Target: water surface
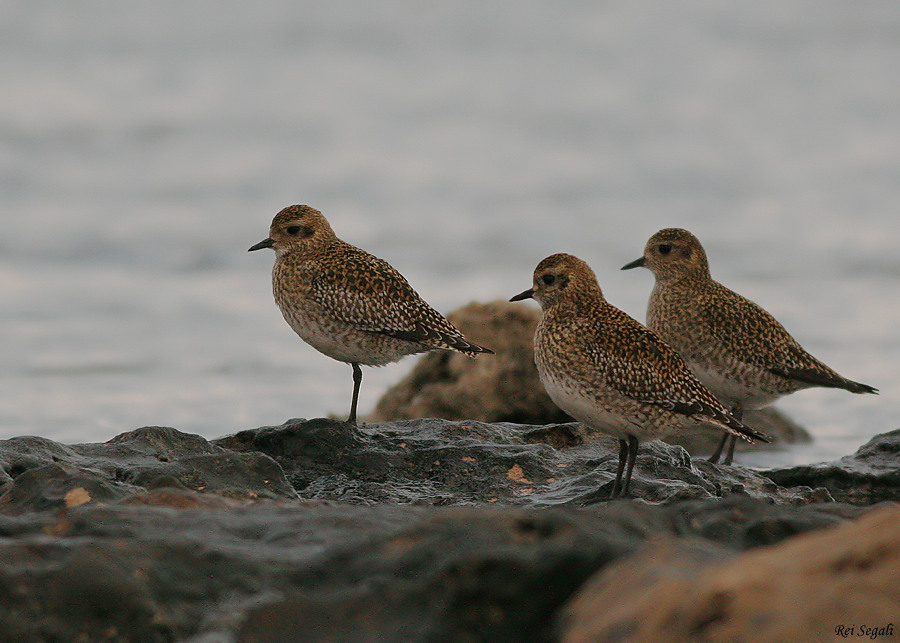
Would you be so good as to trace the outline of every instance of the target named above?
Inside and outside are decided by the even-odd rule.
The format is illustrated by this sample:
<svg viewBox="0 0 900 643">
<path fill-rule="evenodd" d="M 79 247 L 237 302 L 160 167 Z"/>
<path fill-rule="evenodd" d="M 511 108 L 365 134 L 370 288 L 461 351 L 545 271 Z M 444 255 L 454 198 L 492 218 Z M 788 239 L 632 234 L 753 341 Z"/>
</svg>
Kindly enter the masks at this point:
<svg viewBox="0 0 900 643">
<path fill-rule="evenodd" d="M 533 265 L 551 252 L 570 251 L 591 263 L 609 299 L 642 321 L 652 280 L 648 271 L 619 272 L 660 226 L 689 227 L 705 244 L 715 277 L 770 309 L 809 350 L 847 376 L 880 387 L 880 397 L 804 390 L 778 406 L 812 430 L 816 443 L 745 462 L 808 462 L 846 454 L 875 433 L 897 428 L 900 393 L 898 319 L 900 164 L 900 6 L 893 2 L 631 3 L 460 2 L 434 8 L 410 1 L 305 3 L 259 2 L 244 6 L 198 1 L 126 5 L 109 1 L 12 0 L 0 3 L 0 187 L 3 197 L 0 243 L 0 438 L 33 433 L 64 442 L 100 441 L 139 426 L 161 424 L 213 438 L 249 427 L 349 410 L 350 367 L 320 356 L 296 338 L 280 317 L 268 290 L 272 253 L 247 253 L 282 206 L 306 202 L 324 211 L 340 236 L 392 262 L 435 307 L 446 313 L 472 300 L 505 299 L 528 286 Z M 414 363 L 412 359 L 365 373 L 361 413 Z"/>
</svg>

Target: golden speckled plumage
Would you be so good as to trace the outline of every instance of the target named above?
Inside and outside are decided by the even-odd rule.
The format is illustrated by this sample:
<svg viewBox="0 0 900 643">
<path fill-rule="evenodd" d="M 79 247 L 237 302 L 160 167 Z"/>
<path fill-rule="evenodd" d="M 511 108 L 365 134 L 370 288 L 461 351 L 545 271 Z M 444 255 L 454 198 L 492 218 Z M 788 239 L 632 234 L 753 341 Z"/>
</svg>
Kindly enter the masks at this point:
<svg viewBox="0 0 900 643">
<path fill-rule="evenodd" d="M 569 414 L 593 429 L 617 437 L 622 447 L 620 456 L 628 450 L 636 451 L 638 441 L 661 437 L 671 432 L 703 425 L 714 426 L 748 440 L 768 438 L 739 421 L 690 371 L 682 358 L 655 334 L 606 301 L 593 273 L 586 263 L 571 255 L 557 254 L 542 260 L 534 271 L 533 288 L 513 298 L 517 300 L 533 297 L 541 304 L 543 314 L 535 335 L 535 360 L 541 380 L 554 402 Z M 629 453 L 630 458 L 623 486 L 618 474 L 614 492 L 626 493 L 634 455 Z"/>
<path fill-rule="evenodd" d="M 779 397 L 812 386 L 840 388 L 857 393 L 873 393 L 877 389 L 845 378 L 804 350 L 774 317 L 758 305 L 711 279 L 706 253 L 698 239 L 685 229 L 662 229 L 652 236 L 646 245 L 643 256 L 623 268 L 645 266 L 654 273 L 656 280 L 648 305 L 647 325 L 681 354 L 691 369 L 706 386 L 722 400 L 735 407 L 736 412 L 766 406 Z"/>
<path fill-rule="evenodd" d="M 353 365 L 355 386 L 349 421 L 354 421 L 358 391 L 359 365 L 380 366 L 397 360 L 406 355 L 437 349 L 454 350 L 471 356 L 491 351 L 466 340 L 455 327 L 421 298 L 402 275 L 386 262 L 337 238 L 324 216 L 310 206 L 296 205 L 285 208 L 275 216 L 270 228 L 270 237 L 250 249 L 275 248 L 276 260 L 273 270 L 273 291 L 276 302 L 288 324 L 302 339 L 327 356 Z"/>
</svg>

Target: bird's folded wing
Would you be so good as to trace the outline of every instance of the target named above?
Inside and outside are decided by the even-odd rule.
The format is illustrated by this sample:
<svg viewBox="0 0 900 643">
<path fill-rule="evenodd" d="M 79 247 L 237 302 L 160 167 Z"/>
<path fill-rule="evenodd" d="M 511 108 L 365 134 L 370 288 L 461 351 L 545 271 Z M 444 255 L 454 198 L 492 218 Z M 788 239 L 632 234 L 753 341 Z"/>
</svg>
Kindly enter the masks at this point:
<svg viewBox="0 0 900 643">
<path fill-rule="evenodd" d="M 314 279 L 309 294 L 319 305 L 326 314 L 359 330 L 382 334 L 428 346 L 452 346 L 454 342 L 474 346 L 463 340 L 455 327 L 423 300 L 402 275 L 387 263 L 363 251 L 344 256 L 339 269 L 323 268 Z"/>
<path fill-rule="evenodd" d="M 877 393 L 878 389 L 868 385 L 850 380 L 841 376 L 829 368 L 781 366 L 777 366 L 768 368 L 770 372 L 788 379 L 813 385 L 831 388 L 840 388 L 856 393 Z"/>
<path fill-rule="evenodd" d="M 635 322 L 606 328 L 598 333 L 591 352 L 596 366 L 603 374 L 607 383 L 624 396 L 643 402 L 658 405 L 679 413 L 690 414 L 700 413 L 708 408 L 726 410 L 694 377 L 681 357 L 650 330 Z"/>
</svg>

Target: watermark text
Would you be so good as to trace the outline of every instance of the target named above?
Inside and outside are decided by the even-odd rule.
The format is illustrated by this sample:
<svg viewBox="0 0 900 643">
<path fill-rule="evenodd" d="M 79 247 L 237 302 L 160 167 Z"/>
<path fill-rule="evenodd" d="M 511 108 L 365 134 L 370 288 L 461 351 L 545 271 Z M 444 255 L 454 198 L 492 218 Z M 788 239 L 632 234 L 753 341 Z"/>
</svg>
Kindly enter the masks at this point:
<svg viewBox="0 0 900 643">
<path fill-rule="evenodd" d="M 892 622 L 888 624 L 880 626 L 875 626 L 863 624 L 843 625 L 837 625 L 834 630 L 835 636 L 842 638 L 866 638 L 872 640 L 876 640 L 882 637 L 894 637 L 894 627 Z"/>
</svg>

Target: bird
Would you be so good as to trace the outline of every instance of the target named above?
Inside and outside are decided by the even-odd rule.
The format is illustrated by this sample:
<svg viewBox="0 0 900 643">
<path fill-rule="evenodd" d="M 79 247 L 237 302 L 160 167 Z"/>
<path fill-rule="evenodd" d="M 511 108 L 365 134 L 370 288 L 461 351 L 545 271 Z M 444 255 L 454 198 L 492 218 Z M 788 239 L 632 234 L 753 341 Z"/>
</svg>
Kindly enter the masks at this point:
<svg viewBox="0 0 900 643">
<path fill-rule="evenodd" d="M 274 298 L 289 326 L 307 343 L 324 355 L 351 365 L 353 373 L 353 391 L 348 423 L 356 424 L 358 398 L 362 377 L 361 365 L 382 366 L 408 355 L 439 349 L 454 351 L 470 356 L 493 351 L 467 340 L 459 330 L 420 297 L 403 276 L 387 262 L 338 238 L 323 213 L 308 205 L 291 205 L 277 213 L 270 226 L 269 237 L 250 247 L 249 252 L 271 247 L 276 255 L 272 276 Z"/>
<path fill-rule="evenodd" d="M 703 426 L 714 427 L 747 440 L 769 441 L 768 436 L 746 425 L 700 383 L 680 356 L 654 333 L 606 300 L 591 268 L 582 259 L 561 252 L 543 259 L 534 270 L 532 288 L 512 297 L 510 302 L 533 298 L 541 305 L 542 314 L 534 336 L 535 362 L 540 379 L 554 403 L 577 420 L 590 428 L 617 438 L 619 442 L 619 459 L 611 499 L 627 494 L 640 440 L 657 439 L 669 433 Z"/>
<path fill-rule="evenodd" d="M 706 253 L 699 240 L 689 231 L 678 228 L 666 228 L 655 233 L 648 241 L 641 257 L 623 266 L 623 270 L 641 267 L 649 268 L 655 276 L 655 284 L 649 299 L 646 325 L 680 353 L 696 376 L 740 418 L 746 410 L 764 408 L 782 396 L 815 386 L 842 389 L 855 393 L 878 393 L 876 388 L 844 377 L 808 353 L 770 313 L 755 303 L 711 279 Z M 732 464 L 736 440 L 726 434 L 709 460 L 716 463 L 725 449 L 724 464 Z"/>
</svg>

